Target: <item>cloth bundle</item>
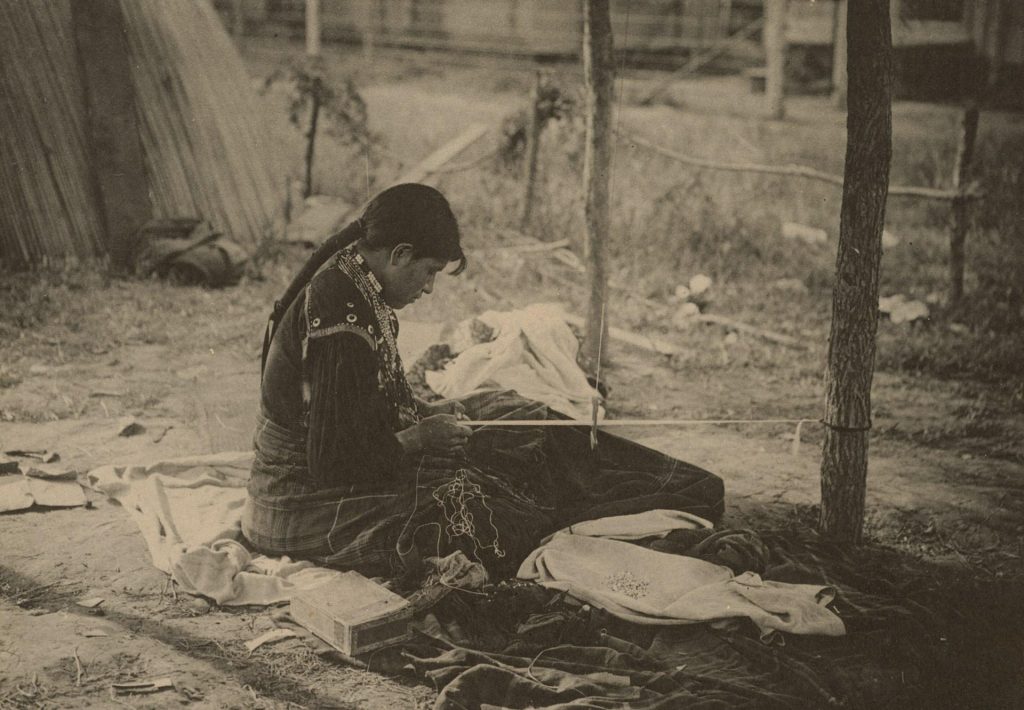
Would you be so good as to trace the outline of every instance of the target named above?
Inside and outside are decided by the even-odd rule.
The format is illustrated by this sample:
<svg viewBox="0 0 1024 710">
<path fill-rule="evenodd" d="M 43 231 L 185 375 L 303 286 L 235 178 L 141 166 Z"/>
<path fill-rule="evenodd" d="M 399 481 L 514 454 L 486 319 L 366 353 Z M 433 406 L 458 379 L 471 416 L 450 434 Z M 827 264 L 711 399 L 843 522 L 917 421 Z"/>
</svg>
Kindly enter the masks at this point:
<svg viewBox="0 0 1024 710">
<path fill-rule="evenodd" d="M 830 587 L 765 581 L 752 571 L 736 575 L 729 568 L 699 559 L 647 549 L 623 540 L 668 536 L 668 525 L 678 529 L 710 527 L 706 520 L 675 511 L 660 510 L 579 523 L 550 537 L 522 563 L 518 576 L 568 593 L 634 623 L 654 625 L 698 623 L 745 616 L 757 625 L 763 636 L 777 630 L 797 634 L 844 635 L 845 628 L 840 618 L 827 608 L 836 595 Z"/>
<path fill-rule="evenodd" d="M 489 382 L 517 392 L 524 397 L 542 402 L 557 411 L 577 419 L 587 420 L 591 418 L 592 399 L 600 394 L 588 382 L 585 374 L 576 362 L 578 343 L 559 306 L 552 304 L 533 304 L 519 310 L 506 312 L 486 311 L 474 319 L 490 329 L 490 339 L 485 342 L 467 343 L 456 342 L 452 348 L 459 355 L 442 371 L 427 371 L 425 378 L 430 388 L 444 397 L 453 398 L 465 396 Z M 459 327 L 465 329 L 470 327 L 464 323 Z"/>
</svg>

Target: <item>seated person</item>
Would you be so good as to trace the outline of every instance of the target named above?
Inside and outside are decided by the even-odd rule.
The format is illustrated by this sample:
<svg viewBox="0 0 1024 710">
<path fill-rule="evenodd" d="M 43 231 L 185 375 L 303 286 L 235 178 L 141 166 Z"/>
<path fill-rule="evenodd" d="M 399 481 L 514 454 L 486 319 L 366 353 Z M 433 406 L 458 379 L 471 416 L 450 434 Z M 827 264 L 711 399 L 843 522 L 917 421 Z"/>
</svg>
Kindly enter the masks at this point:
<svg viewBox="0 0 1024 710">
<path fill-rule="evenodd" d="M 458 401 L 428 403 L 413 396 L 397 347 L 397 311 L 433 291 L 437 274 L 453 264 L 456 275 L 466 267 L 457 221 L 444 195 L 427 185 L 402 184 L 383 191 L 368 203 L 362 217 L 328 240 L 298 277 L 275 313 L 280 321 L 268 332 L 253 466 L 243 518 L 243 532 L 254 548 L 271 555 L 285 555 L 375 576 L 398 577 L 417 567 L 420 559 L 460 549 L 499 576 L 511 574 L 542 537 L 576 521 L 659 508 L 681 509 L 717 521 L 723 510 L 723 482 L 712 474 L 626 440 L 600 432 L 598 449 L 591 451 L 588 427 L 485 427 L 474 431 L 459 422 L 467 414 L 473 420 L 566 418 L 542 404 L 508 392 L 480 392 Z"/>
</svg>

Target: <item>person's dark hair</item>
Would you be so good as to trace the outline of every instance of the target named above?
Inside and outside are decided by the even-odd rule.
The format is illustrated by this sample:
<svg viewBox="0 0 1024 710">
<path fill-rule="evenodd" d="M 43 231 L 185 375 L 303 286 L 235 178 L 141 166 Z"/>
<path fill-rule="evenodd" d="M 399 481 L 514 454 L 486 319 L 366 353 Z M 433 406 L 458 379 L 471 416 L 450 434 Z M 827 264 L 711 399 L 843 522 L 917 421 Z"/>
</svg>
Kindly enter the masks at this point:
<svg viewBox="0 0 1024 710">
<path fill-rule="evenodd" d="M 414 183 L 404 183 L 389 188 L 376 195 L 367 205 L 360 220 L 365 233 L 361 240 L 369 247 L 375 249 L 391 249 L 402 243 L 411 244 L 417 258 L 435 258 L 458 263 L 452 274 L 460 274 L 466 268 L 466 258 L 460 244 L 460 234 L 457 221 L 446 198 L 437 190 L 426 185 Z"/>
</svg>

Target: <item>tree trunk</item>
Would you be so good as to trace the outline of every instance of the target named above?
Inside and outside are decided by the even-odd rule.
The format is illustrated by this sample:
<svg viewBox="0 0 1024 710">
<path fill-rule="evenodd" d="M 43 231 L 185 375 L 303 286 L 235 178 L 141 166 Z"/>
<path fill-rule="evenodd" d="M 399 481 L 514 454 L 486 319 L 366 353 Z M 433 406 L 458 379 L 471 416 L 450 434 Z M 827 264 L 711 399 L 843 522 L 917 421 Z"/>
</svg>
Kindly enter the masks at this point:
<svg viewBox="0 0 1024 710">
<path fill-rule="evenodd" d="M 306 0 L 305 7 L 305 27 L 306 55 L 316 57 L 320 56 L 321 50 L 321 30 L 320 7 L 320 0 Z"/>
<path fill-rule="evenodd" d="M 847 43 L 848 49 L 848 94 L 847 143 L 836 274 L 825 384 L 826 389 L 825 436 L 821 474 L 822 497 L 819 524 L 821 532 L 844 541 L 859 542 L 862 535 L 871 409 L 870 401 L 878 314 L 878 280 L 891 154 L 892 42 L 888 0 L 859 0 L 848 3 Z"/>
<path fill-rule="evenodd" d="M 765 0 L 764 9 L 765 14 L 764 41 L 766 60 L 766 104 L 768 118 L 779 120 L 785 117 L 784 93 L 786 53 L 785 24 L 788 0 Z"/>
<path fill-rule="evenodd" d="M 312 104 L 310 122 L 307 137 L 307 147 L 305 159 L 305 173 L 303 189 L 303 197 L 308 198 L 312 193 L 312 181 L 315 145 L 318 123 L 318 117 L 320 106 L 321 78 L 314 78 L 311 100 Z"/>
<path fill-rule="evenodd" d="M 585 16 L 583 50 L 584 71 L 587 93 L 586 140 L 583 177 L 585 196 L 585 260 L 590 288 L 584 337 L 580 354 L 580 363 L 586 372 L 595 373 L 602 358 L 602 347 L 608 327 L 604 317 L 608 297 L 607 246 L 609 235 L 609 185 L 612 143 L 611 136 L 611 115 L 613 92 L 613 44 L 609 0 L 585 0 Z"/>
</svg>

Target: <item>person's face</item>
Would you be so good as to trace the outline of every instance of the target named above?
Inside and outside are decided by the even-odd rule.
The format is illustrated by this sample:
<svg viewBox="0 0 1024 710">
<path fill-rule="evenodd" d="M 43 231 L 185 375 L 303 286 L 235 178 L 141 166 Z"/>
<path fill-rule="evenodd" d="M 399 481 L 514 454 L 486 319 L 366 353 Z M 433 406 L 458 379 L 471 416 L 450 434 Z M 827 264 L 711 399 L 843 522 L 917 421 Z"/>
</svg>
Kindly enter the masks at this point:
<svg viewBox="0 0 1024 710">
<path fill-rule="evenodd" d="M 411 304 L 421 296 L 432 292 L 436 274 L 447 266 L 446 260 L 429 257 L 416 257 L 412 246 L 408 244 L 399 244 L 391 252 L 382 285 L 384 289 L 383 293 L 386 303 L 396 311 Z"/>
</svg>

